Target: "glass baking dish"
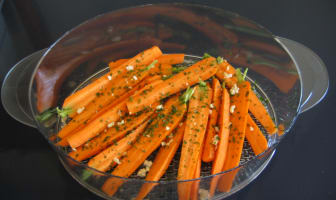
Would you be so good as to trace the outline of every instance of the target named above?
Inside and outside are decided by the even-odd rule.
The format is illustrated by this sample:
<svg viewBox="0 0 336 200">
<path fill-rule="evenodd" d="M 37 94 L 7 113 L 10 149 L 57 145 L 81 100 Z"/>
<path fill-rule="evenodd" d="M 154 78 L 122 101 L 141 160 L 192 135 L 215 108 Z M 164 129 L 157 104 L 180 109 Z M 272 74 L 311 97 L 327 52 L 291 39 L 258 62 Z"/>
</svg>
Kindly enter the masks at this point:
<svg viewBox="0 0 336 200">
<path fill-rule="evenodd" d="M 89 190 L 106 199 L 130 199 L 136 196 L 140 188 L 145 181 L 134 176 L 127 178 L 122 178 L 125 182 L 115 195 L 111 197 L 103 192 L 101 188 L 104 181 L 113 175 L 101 172 L 86 166 L 85 162 L 78 162 L 67 155 L 64 149 L 57 147 L 48 138 L 57 132 L 59 127 L 59 121 L 57 117 L 53 117 L 45 123 L 41 123 L 35 119 L 42 111 L 51 108 L 60 107 L 66 97 L 82 85 L 107 72 L 107 63 L 112 60 L 131 57 L 137 53 L 157 44 L 164 53 L 186 53 L 186 62 L 200 58 L 206 52 L 214 56 L 222 56 L 230 62 L 234 67 L 249 68 L 248 79 L 255 87 L 259 95 L 263 97 L 264 102 L 278 127 L 278 133 L 271 136 L 265 133 L 268 141 L 268 150 L 255 157 L 247 142 L 245 141 L 243 155 L 239 167 L 210 176 L 210 164 L 202 165 L 201 179 L 179 181 L 175 180 L 178 164 L 178 159 L 173 160 L 165 175 L 146 198 L 153 199 L 177 199 L 177 184 L 181 182 L 199 182 L 199 190 L 198 195 L 203 198 L 207 194 L 211 180 L 215 177 L 229 178 L 235 176 L 231 190 L 226 192 L 217 191 L 211 199 L 222 199 L 240 190 L 257 177 L 269 163 L 276 150 L 277 145 L 289 131 L 298 115 L 314 106 L 323 99 L 328 89 L 328 74 L 322 61 L 316 54 L 306 47 L 294 41 L 276 36 L 260 25 L 235 13 L 219 9 L 199 5 L 175 3 L 176 4 L 161 4 L 141 6 L 123 9 L 100 15 L 81 24 L 66 33 L 50 47 L 37 52 L 27 57 L 14 66 L 7 75 L 2 86 L 1 95 L 2 102 L 7 112 L 13 117 L 24 124 L 38 129 L 45 137 L 57 154 L 65 168 L 73 178 Z M 86 178 L 85 174 L 95 174 Z"/>
</svg>

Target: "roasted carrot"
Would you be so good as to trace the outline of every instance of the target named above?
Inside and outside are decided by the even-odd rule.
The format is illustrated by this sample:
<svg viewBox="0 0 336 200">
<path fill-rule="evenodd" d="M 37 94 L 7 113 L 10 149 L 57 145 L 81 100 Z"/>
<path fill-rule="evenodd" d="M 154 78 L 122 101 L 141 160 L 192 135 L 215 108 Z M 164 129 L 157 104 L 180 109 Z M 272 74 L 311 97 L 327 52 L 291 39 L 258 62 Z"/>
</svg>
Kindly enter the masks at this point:
<svg viewBox="0 0 336 200">
<path fill-rule="evenodd" d="M 253 115 L 261 124 L 266 130 L 269 134 L 273 134 L 276 133 L 277 129 L 272 119 L 267 111 L 265 107 L 253 91 L 252 91 L 250 95 L 250 98 L 251 102 L 249 108 L 249 110 Z"/>
<path fill-rule="evenodd" d="M 195 86 L 195 92 L 190 100 L 186 122 L 186 126 L 184 134 L 182 147 L 177 179 L 182 180 L 193 179 L 200 154 L 208 121 L 209 113 L 209 106 L 212 100 L 208 97 L 211 97 L 212 89 L 206 85 L 202 86 L 198 85 L 199 86 Z M 178 193 L 179 199 L 189 199 L 191 191 L 192 182 L 184 182 L 178 183 Z"/>
<path fill-rule="evenodd" d="M 135 95 L 132 96 L 132 102 L 130 99 L 127 103 L 127 107 L 130 113 L 134 113 L 139 111 L 159 100 L 176 93 L 182 90 L 187 88 L 187 87 L 195 84 L 201 80 L 205 80 L 209 78 L 216 73 L 217 69 L 217 63 L 215 58 L 212 57 L 201 60 L 190 67 L 182 71 L 170 78 L 163 81 L 160 85 L 154 86 L 152 90 L 145 94 Z"/>
<path fill-rule="evenodd" d="M 164 54 L 159 57 L 158 58 L 158 63 L 161 64 L 171 64 L 171 65 L 175 64 L 179 64 L 184 62 L 184 56 L 186 55 L 182 54 Z"/>
<path fill-rule="evenodd" d="M 158 66 L 150 70 L 150 73 L 155 75 L 156 73 L 156 75 L 167 76 L 171 74 L 172 74 L 172 68 L 173 68 L 171 64 L 159 64 Z"/>
<path fill-rule="evenodd" d="M 118 67 L 130 59 L 119 59 L 113 62 L 111 62 L 108 64 L 111 71 L 114 71 L 112 70 Z"/>
<path fill-rule="evenodd" d="M 218 69 L 216 73 L 216 77 L 222 81 L 222 82 L 224 81 L 226 86 L 227 86 L 230 88 L 235 84 L 237 83 L 237 78 L 235 74 L 236 72 L 235 68 L 229 63 L 225 60 L 223 60 L 223 62 L 219 64 L 218 65 Z"/>
<path fill-rule="evenodd" d="M 111 165 L 116 159 L 119 160 L 119 159 L 132 145 L 136 139 L 143 131 L 147 125 L 147 122 L 146 122 L 142 124 L 132 132 L 120 140 L 116 142 L 109 147 L 92 158 L 90 160 L 88 163 L 88 166 L 97 169 L 97 170 L 105 172 L 109 170 Z"/>
<path fill-rule="evenodd" d="M 170 137 L 168 135 L 167 141 L 164 143 L 165 145 L 161 147 L 147 175 L 145 180 L 148 181 L 159 181 L 167 169 L 177 150 L 180 145 L 181 142 L 183 137 L 185 126 L 184 122 L 182 125 L 181 122 L 178 128 L 177 126 L 174 136 Z M 136 200 L 140 200 L 146 197 L 147 195 L 157 184 L 153 183 L 144 183 L 141 188 L 136 198 Z"/>
<path fill-rule="evenodd" d="M 186 109 L 186 104 L 181 104 L 178 96 L 172 96 L 165 104 L 162 113 L 158 114 L 157 118 L 148 126 L 143 134 L 135 143 L 133 147 L 128 151 L 127 156 L 121 160 L 121 164 L 119 165 L 113 170 L 112 175 L 117 176 L 123 177 L 127 177 L 131 175 L 145 160 L 161 143 L 175 128 L 179 124 L 182 119 Z M 108 178 L 102 187 L 102 191 L 106 193 L 107 195 L 112 196 L 124 182 L 119 178 Z"/>
<path fill-rule="evenodd" d="M 128 59 L 121 59 L 117 61 L 109 63 L 109 67 L 112 68 L 110 72 L 97 79 L 88 85 L 77 91 L 65 99 L 63 104 L 63 108 L 72 108 L 73 110 L 74 111 L 69 114 L 69 117 L 72 117 L 76 115 L 78 110 L 85 107 L 86 106 L 94 99 L 96 95 L 95 94 L 101 91 L 108 86 L 111 82 L 111 80 L 115 78 L 118 70 L 121 70 L 117 68 Z"/>
<path fill-rule="evenodd" d="M 194 181 L 193 181 L 191 190 L 190 199 L 193 200 L 198 200 L 199 192 L 199 186 L 200 180 L 196 180 Z M 194 179 L 196 179 L 200 177 L 201 173 L 202 160 L 202 156 L 204 148 L 204 141 L 201 148 L 201 151 L 198 159 L 196 168 L 194 176 Z"/>
<path fill-rule="evenodd" d="M 247 141 L 248 141 L 255 155 L 258 155 L 266 150 L 268 146 L 267 141 L 265 137 L 262 133 L 259 128 L 251 117 L 250 114 L 247 119 L 247 125 L 245 133 Z"/>
<path fill-rule="evenodd" d="M 141 53 L 130 59 L 125 63 L 120 66 L 123 71 L 118 71 L 117 77 L 111 81 L 110 85 L 101 91 L 95 94 L 95 98 L 84 108 L 83 107 L 80 114 L 79 114 L 66 125 L 57 135 L 61 138 L 69 134 L 80 126 L 83 126 L 83 123 L 87 123 L 90 118 L 91 117 L 104 108 L 112 102 L 130 90 L 142 80 L 149 73 L 149 69 L 154 65 L 153 59 L 157 57 L 162 54 L 162 53 L 158 47 L 154 47 Z M 146 66 L 148 63 L 152 63 L 150 65 Z"/>
<path fill-rule="evenodd" d="M 202 161 L 205 162 L 212 162 L 215 157 L 215 149 L 216 145 L 214 145 L 213 140 L 215 136 L 217 133 L 216 129 L 218 114 L 220 110 L 219 110 L 221 103 L 222 90 L 220 82 L 215 78 L 213 78 L 212 83 L 212 88 L 214 92 L 213 93 L 212 104 L 210 104 L 211 113 L 210 115 L 206 133 L 203 151 L 202 156 Z"/>
<path fill-rule="evenodd" d="M 230 105 L 230 97 L 228 92 L 224 87 L 222 94 L 221 101 L 221 105 L 219 111 L 220 114 L 218 122 L 219 126 L 218 141 L 216 141 L 217 145 L 217 148 L 215 157 L 212 166 L 211 174 L 215 174 L 220 172 L 222 171 L 225 160 L 226 160 L 228 143 L 229 133 L 229 121 L 230 111 L 229 113 Z M 220 177 L 216 176 L 212 178 L 210 185 L 210 189 L 209 193 L 210 197 L 212 197 L 216 189 L 219 178 Z"/>
<path fill-rule="evenodd" d="M 243 148 L 243 145 L 245 137 L 246 123 L 247 125 L 248 110 L 250 102 L 251 87 L 249 82 L 244 81 L 238 85 L 240 89 L 238 94 L 233 95 L 230 100 L 230 120 L 231 124 L 229 136 L 229 140 L 227 149 L 226 156 L 222 170 L 225 171 L 233 168 L 238 166 L 239 164 Z M 229 179 L 221 178 L 218 185 L 218 189 L 223 192 L 228 192 L 231 188 L 233 179 Z"/>
<path fill-rule="evenodd" d="M 124 123 L 121 121 L 110 128 L 108 128 L 106 132 L 102 132 L 100 135 L 85 143 L 85 144 L 78 148 L 74 151 L 70 152 L 69 155 L 70 156 L 76 160 L 81 161 L 86 159 L 98 153 L 103 150 L 110 145 L 117 141 L 122 137 L 129 131 L 130 131 L 141 124 L 149 118 L 154 112 L 153 110 L 149 110 L 141 113 L 135 114 L 137 115 L 128 116 L 123 119 Z"/>
</svg>

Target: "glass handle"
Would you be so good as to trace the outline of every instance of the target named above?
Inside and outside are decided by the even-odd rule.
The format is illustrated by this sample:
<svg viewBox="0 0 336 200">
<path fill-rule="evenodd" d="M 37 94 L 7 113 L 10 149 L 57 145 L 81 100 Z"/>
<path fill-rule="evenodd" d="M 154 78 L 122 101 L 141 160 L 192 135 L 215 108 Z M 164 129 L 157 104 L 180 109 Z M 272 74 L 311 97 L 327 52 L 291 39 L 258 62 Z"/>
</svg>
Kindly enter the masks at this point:
<svg viewBox="0 0 336 200">
<path fill-rule="evenodd" d="M 43 49 L 32 54 L 26 57 L 13 66 L 6 76 L 3 82 L 1 90 L 1 99 L 3 106 L 7 112 L 11 116 L 18 121 L 28 126 L 36 128 L 36 124 L 29 105 L 29 84 L 31 80 L 32 74 L 34 71 L 38 62 L 46 50 L 47 49 Z"/>
<path fill-rule="evenodd" d="M 328 90 L 329 84 L 329 78 L 327 70 L 325 65 L 319 56 L 315 54 L 312 50 L 301 44 L 295 41 L 288 39 L 276 36 L 275 38 L 288 52 L 292 58 L 298 69 L 302 85 L 303 92 L 301 102 L 301 113 L 302 113 L 310 109 L 319 103 L 325 96 Z"/>
</svg>

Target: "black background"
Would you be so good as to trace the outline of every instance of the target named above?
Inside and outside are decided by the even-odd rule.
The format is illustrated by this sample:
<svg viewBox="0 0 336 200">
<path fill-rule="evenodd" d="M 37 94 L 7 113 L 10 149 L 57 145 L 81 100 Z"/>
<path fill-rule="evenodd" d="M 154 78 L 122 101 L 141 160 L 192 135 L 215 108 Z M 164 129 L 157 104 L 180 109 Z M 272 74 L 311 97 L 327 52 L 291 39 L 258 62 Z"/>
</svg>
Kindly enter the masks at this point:
<svg viewBox="0 0 336 200">
<path fill-rule="evenodd" d="M 228 199 L 256 199 L 260 200 L 305 199 L 336 199 L 336 138 L 335 123 L 336 109 L 335 76 L 336 58 L 335 54 L 336 38 L 336 7 L 334 1 L 294 0 L 271 1 L 267 0 L 257 1 L 230 0 L 232 1 L 182 1 L 185 2 L 203 4 L 232 11 L 258 22 L 277 35 L 297 41 L 307 46 L 317 53 L 325 63 L 329 72 L 330 84 L 329 91 L 325 99 L 315 107 L 299 116 L 294 127 L 278 147 L 277 151 L 270 164 L 260 176 L 245 188 Z M 23 125 L 11 118 L 1 106 L 0 161 L 0 199 L 101 199 L 81 186 L 65 171 L 54 152 L 37 130 Z M 9 69 L 21 59 L 37 50 L 47 47 L 69 29 L 85 20 L 108 11 L 131 6 L 150 3 L 174 1 L 146 1 L 80 0 L 76 1 L 62 0 L 53 1 L 49 0 L 0 0 L 0 5 L 4 2 L 0 17 L 0 62 L 1 82 Z"/>
</svg>

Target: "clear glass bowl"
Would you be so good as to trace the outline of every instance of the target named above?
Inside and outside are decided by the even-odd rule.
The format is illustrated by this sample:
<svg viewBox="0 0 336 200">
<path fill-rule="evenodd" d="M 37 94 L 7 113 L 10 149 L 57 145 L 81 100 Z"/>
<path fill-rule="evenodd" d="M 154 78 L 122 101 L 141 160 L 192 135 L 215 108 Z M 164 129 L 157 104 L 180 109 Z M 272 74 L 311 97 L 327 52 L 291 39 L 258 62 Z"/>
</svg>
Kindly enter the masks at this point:
<svg viewBox="0 0 336 200">
<path fill-rule="evenodd" d="M 78 162 L 67 155 L 63 149 L 57 147 L 48 138 L 57 133 L 59 124 L 56 116 L 44 123 L 37 121 L 34 116 L 39 115 L 45 109 L 61 106 L 65 98 L 81 85 L 93 77 L 103 73 L 109 61 L 133 56 L 137 53 L 157 44 L 164 53 L 184 53 L 188 55 L 186 60 L 201 56 L 206 52 L 214 56 L 222 56 L 230 62 L 235 67 L 249 68 L 248 79 L 255 84 L 257 92 L 264 98 L 267 106 L 282 134 L 277 134 L 267 137 L 269 148 L 259 156 L 255 156 L 246 142 L 241 162 L 238 167 L 215 175 L 210 175 L 210 164 L 203 164 L 201 178 L 193 180 L 178 181 L 174 179 L 178 164 L 178 159 L 173 160 L 166 175 L 158 182 L 147 198 L 152 199 L 177 199 L 177 184 L 181 182 L 199 182 L 201 193 L 209 189 L 211 180 L 215 177 L 229 178 L 235 176 L 234 182 L 230 191 L 226 192 L 216 191 L 214 199 L 220 199 L 228 196 L 244 187 L 260 174 L 270 161 L 275 151 L 276 146 L 289 131 L 299 113 L 317 104 L 326 94 L 328 86 L 328 75 L 322 62 L 315 54 L 305 47 L 293 41 L 272 35 L 268 30 L 254 22 L 234 13 L 215 8 L 197 5 L 177 4 L 162 4 L 141 6 L 123 9 L 101 15 L 83 23 L 68 32 L 49 48 L 36 53 L 25 60 L 17 64 L 7 76 L 2 87 L 2 101 L 6 109 L 12 116 L 25 124 L 35 126 L 45 137 L 56 152 L 67 171 L 81 184 L 89 190 L 106 199 L 130 199 L 136 196 L 140 188 L 145 181 L 136 177 L 122 178 L 125 182 L 115 195 L 111 197 L 104 193 L 101 188 L 105 180 L 113 176 L 108 173 L 103 173 L 91 168 L 87 167 L 85 163 Z M 323 79 L 318 81 L 313 76 Z M 95 174 L 88 177 L 84 176 L 88 174 Z"/>
</svg>

